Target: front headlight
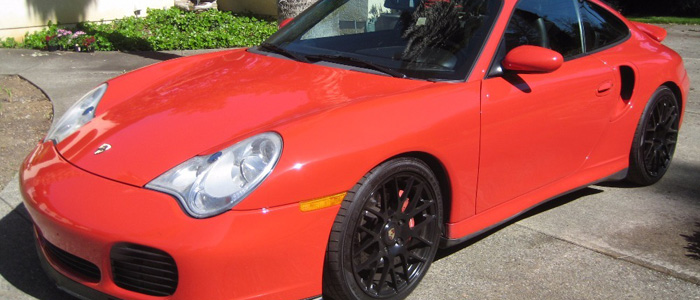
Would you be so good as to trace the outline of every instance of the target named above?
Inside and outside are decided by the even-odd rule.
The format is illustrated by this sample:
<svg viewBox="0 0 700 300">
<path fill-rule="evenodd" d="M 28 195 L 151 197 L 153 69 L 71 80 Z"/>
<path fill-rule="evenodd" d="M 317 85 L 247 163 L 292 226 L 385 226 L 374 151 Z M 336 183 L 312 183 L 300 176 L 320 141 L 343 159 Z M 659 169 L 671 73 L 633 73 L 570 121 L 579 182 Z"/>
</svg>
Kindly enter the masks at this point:
<svg viewBox="0 0 700 300">
<path fill-rule="evenodd" d="M 272 171 L 279 159 L 282 149 L 282 138 L 276 133 L 268 132 L 251 137 L 223 150 L 208 156 L 197 156 L 179 165 L 163 174 L 146 185 L 147 188 L 170 194 L 176 197 L 188 213 L 194 217 L 199 218 L 210 217 L 231 209 L 255 189 Z"/>
<path fill-rule="evenodd" d="M 88 93 L 72 106 L 66 112 L 50 129 L 44 141 L 52 140 L 57 144 L 80 128 L 95 117 L 95 110 L 99 102 L 102 98 L 107 88 L 107 84 L 104 83 Z"/>
</svg>

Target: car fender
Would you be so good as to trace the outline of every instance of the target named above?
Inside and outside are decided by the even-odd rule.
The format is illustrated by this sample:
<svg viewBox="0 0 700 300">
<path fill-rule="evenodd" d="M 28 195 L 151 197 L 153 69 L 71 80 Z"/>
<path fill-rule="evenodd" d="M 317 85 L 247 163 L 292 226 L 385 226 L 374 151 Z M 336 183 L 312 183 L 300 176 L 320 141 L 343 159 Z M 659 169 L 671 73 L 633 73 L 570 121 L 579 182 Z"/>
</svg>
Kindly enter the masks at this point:
<svg viewBox="0 0 700 300">
<path fill-rule="evenodd" d="M 326 196 L 348 191 L 370 170 L 384 161 L 403 153 L 420 152 L 432 155 L 440 161 L 449 175 L 449 184 L 454 195 L 452 217 L 444 220 L 465 218 L 474 214 L 474 203 L 478 165 L 480 111 L 480 82 L 465 83 L 436 83 L 420 90 L 407 94 L 357 102 L 275 128 L 284 139 L 284 148 L 280 161 L 266 181 L 246 199 L 233 209 L 238 210 L 258 209 L 262 207 L 272 207 Z"/>
</svg>

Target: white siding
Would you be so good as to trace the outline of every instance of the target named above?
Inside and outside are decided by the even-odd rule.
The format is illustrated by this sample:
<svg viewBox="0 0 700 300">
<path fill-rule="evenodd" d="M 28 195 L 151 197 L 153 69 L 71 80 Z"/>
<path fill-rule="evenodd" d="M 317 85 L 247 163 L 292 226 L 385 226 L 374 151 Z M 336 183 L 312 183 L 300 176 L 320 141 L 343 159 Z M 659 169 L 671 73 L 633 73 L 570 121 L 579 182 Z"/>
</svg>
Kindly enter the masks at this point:
<svg viewBox="0 0 700 300">
<path fill-rule="evenodd" d="M 34 31 L 42 29 L 49 21 L 64 23 L 75 23 L 81 21 L 91 21 L 110 20 L 135 15 L 135 11 L 141 11 L 141 16 L 145 15 L 147 8 L 165 8 L 173 6 L 174 0 L 0 0 L 0 37 L 9 37 L 22 38 L 27 31 Z"/>
</svg>

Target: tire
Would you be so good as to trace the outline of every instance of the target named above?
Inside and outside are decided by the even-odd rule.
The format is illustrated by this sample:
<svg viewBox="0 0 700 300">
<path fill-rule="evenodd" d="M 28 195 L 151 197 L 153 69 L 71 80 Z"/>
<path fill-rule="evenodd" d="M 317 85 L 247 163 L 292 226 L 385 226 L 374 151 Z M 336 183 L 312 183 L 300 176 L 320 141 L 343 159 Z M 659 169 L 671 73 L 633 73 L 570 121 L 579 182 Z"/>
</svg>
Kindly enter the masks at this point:
<svg viewBox="0 0 700 300">
<path fill-rule="evenodd" d="M 398 158 L 383 163 L 366 174 L 348 193 L 343 202 L 333 225 L 327 249 L 324 268 L 323 299 L 402 299 L 409 295 L 426 273 L 434 258 L 442 232 L 442 200 L 438 182 L 429 167 L 420 160 L 409 158 Z"/>
<path fill-rule="evenodd" d="M 680 116 L 680 109 L 678 101 L 675 95 L 668 87 L 663 86 L 655 91 L 647 105 L 636 129 L 630 154 L 629 171 L 626 180 L 634 184 L 645 186 L 658 182 L 664 175 L 670 166 L 676 146 L 678 135 Z"/>
</svg>

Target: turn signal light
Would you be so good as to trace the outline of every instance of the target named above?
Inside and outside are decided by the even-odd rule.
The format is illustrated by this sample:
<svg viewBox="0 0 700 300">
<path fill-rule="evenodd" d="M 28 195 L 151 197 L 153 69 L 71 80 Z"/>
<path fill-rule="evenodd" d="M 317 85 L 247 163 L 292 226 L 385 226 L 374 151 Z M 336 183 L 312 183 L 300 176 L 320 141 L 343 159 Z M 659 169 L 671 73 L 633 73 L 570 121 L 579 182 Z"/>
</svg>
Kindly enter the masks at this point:
<svg viewBox="0 0 700 300">
<path fill-rule="evenodd" d="M 316 199 L 305 201 L 300 202 L 300 210 L 303 212 L 313 211 L 341 204 L 347 193 L 341 193 Z"/>
</svg>

